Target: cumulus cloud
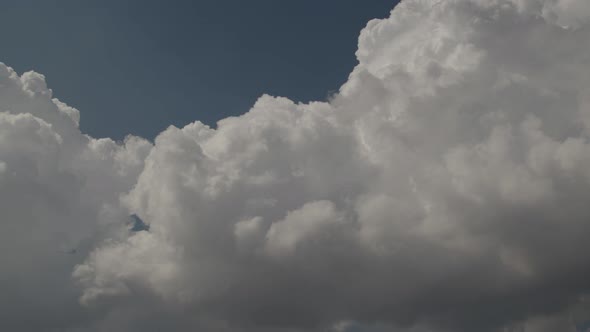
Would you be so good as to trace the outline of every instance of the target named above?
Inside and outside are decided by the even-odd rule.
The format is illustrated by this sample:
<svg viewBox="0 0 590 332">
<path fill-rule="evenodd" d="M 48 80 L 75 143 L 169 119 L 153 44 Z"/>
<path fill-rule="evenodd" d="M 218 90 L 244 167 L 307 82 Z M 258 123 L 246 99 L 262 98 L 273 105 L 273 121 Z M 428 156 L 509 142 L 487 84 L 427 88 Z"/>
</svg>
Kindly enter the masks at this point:
<svg viewBox="0 0 590 332">
<path fill-rule="evenodd" d="M 328 101 L 297 105 L 286 98 L 262 96 L 245 115 L 221 120 L 215 130 L 197 121 L 183 128 L 169 127 L 151 143 L 134 136 L 121 143 L 80 134 L 78 111 L 51 97 L 42 75 L 30 72 L 19 76 L 6 66 L 0 66 L 0 234 L 3 266 L 0 326 L 18 330 L 159 331 L 163 330 L 258 331 L 526 331 L 574 331 L 588 327 L 589 254 L 590 144 L 590 6 L 584 0 L 403 0 L 387 19 L 370 21 L 359 37 L 358 63 L 339 92 Z M 130 231 L 131 215 L 137 215 L 150 229 Z"/>
<path fill-rule="evenodd" d="M 96 140 L 81 134 L 78 128 L 78 111 L 52 98 L 42 75 L 31 72 L 19 76 L 11 69 L 1 64 L 0 70 L 0 258 L 2 265 L 0 312 L 0 330 L 41 330 L 47 326 L 62 327 L 77 323 L 86 315 L 78 303 L 79 290 L 71 280 L 71 273 L 75 266 L 84 262 L 85 257 L 102 239 L 116 236 L 119 221 L 124 222 L 129 214 L 120 206 L 117 196 L 130 190 L 143 166 L 143 160 L 152 145 L 143 139 L 130 137 L 120 145 L 108 139 Z"/>
</svg>

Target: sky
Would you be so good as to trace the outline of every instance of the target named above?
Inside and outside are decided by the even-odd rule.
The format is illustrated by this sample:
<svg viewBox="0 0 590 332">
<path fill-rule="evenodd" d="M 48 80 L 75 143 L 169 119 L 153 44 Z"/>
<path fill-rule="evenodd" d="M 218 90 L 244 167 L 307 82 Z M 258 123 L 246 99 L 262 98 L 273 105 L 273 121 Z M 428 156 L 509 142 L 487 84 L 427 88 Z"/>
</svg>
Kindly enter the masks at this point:
<svg viewBox="0 0 590 332">
<path fill-rule="evenodd" d="M 405 0 L 378 15 L 363 12 L 365 23 L 334 23 L 327 12 L 356 16 L 365 3 L 333 2 L 331 8 L 295 2 L 244 7 L 201 6 L 201 29 L 194 28 L 190 2 L 156 9 L 155 2 L 73 2 L 42 2 L 27 16 L 26 1 L 7 3 L 0 39 L 0 317 L 0 331 L 37 332 L 188 332 L 586 332 L 590 324 L 590 75 L 590 2 L 583 0 Z M 227 30 L 219 17 L 231 17 L 234 30 Z M 312 35 L 301 36 L 301 25 Z M 287 21 L 287 13 L 299 13 Z"/>
<path fill-rule="evenodd" d="M 262 93 L 289 97 L 297 101 L 324 100 L 344 83 L 355 64 L 358 33 L 370 19 L 387 17 L 395 2 L 390 0 L 311 0 L 289 1 L 257 0 L 250 1 L 230 0 L 176 0 L 171 2 L 152 0 L 103 0 L 99 1 L 55 0 L 3 0 L 0 15 L 0 39 L 3 43 L 2 60 L 20 72 L 35 70 L 47 76 L 55 96 L 84 111 L 81 128 L 93 136 L 121 139 L 129 133 L 152 139 L 169 125 L 183 126 L 197 119 L 212 126 L 221 118 L 246 113 Z"/>
</svg>

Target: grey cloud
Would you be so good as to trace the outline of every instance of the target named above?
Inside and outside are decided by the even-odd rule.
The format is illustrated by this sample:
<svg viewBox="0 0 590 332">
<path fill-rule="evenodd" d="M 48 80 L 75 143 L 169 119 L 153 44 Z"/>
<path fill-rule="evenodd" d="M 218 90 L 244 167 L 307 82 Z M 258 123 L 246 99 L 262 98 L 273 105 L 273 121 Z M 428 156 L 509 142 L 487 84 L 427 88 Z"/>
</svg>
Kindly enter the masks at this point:
<svg viewBox="0 0 590 332">
<path fill-rule="evenodd" d="M 574 331 L 585 324 L 588 312 L 585 297 L 589 287 L 590 175 L 590 89 L 589 8 L 585 1 L 567 0 L 405 0 L 394 9 L 388 19 L 371 21 L 359 36 L 358 65 L 336 95 L 327 102 L 296 104 L 285 98 L 262 96 L 247 114 L 222 120 L 214 130 L 198 122 L 182 128 L 169 127 L 152 144 L 132 136 L 122 143 L 88 137 L 78 132 L 78 111 L 52 98 L 41 75 L 29 72 L 20 77 L 3 67 L 0 108 L 0 198 L 4 253 L 24 252 L 30 260 L 11 260 L 11 254 L 1 254 L 9 273 L 2 286 L 19 281 L 1 304 L 13 318 L 24 312 L 18 301 L 32 302 L 39 310 L 55 310 L 55 314 L 39 314 L 39 321 L 61 328 L 74 327 L 97 331 L 202 330 L 217 331 L 449 331 L 514 332 Z M 130 215 L 138 215 L 150 231 L 129 232 Z M 53 255 L 47 248 L 81 248 L 75 255 Z M 13 326 L 39 331 L 35 326 L 11 318 Z M 68 306 L 50 306 L 61 298 Z M 45 285 L 34 282 L 32 276 L 40 276 Z"/>
</svg>

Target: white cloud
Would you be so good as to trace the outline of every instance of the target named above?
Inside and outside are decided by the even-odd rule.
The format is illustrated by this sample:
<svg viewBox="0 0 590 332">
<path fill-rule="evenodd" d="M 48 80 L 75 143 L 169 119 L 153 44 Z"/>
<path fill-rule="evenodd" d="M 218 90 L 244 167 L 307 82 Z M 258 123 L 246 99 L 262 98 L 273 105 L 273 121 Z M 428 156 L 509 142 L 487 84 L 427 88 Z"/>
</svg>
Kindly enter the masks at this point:
<svg viewBox="0 0 590 332">
<path fill-rule="evenodd" d="M 100 330 L 274 330 L 281 328 L 297 330 L 494 331 L 512 329 L 536 332 L 571 329 L 567 316 L 585 306 L 580 299 L 590 286 L 589 245 L 590 152 L 589 121 L 590 45 L 587 41 L 590 13 L 584 0 L 406 0 L 396 7 L 388 19 L 371 21 L 359 36 L 358 64 L 338 94 L 329 101 L 298 105 L 287 99 L 263 95 L 247 114 L 222 120 L 215 130 L 197 122 L 180 129 L 172 126 L 160 134 L 153 145 L 134 136 L 122 143 L 86 137 L 78 131 L 79 112 L 52 98 L 41 74 L 27 73 L 20 76 L 0 65 L 0 157 L 5 172 L 0 173 L 1 242 L 8 295 L 0 299 L 9 325 L 36 330 L 22 321 L 26 299 L 39 314 L 38 320 L 59 328 L 79 326 Z M 149 232 L 130 233 L 125 225 L 133 213 L 150 225 Z M 76 248 L 76 254 L 56 253 L 51 248 Z M 27 253 L 28 260 L 14 259 L 14 252 Z M 86 308 L 74 302 L 79 295 Z"/>
<path fill-rule="evenodd" d="M 71 279 L 72 268 L 84 261 L 85 257 L 103 238 L 112 236 L 118 227 L 123 226 L 128 214 L 119 204 L 118 195 L 130 190 L 143 166 L 141 160 L 150 148 L 146 141 L 130 137 L 123 146 L 108 140 L 102 140 L 109 146 L 98 153 L 98 141 L 81 134 L 77 126 L 77 111 L 51 97 L 51 91 L 47 89 L 42 75 L 28 72 L 19 77 L 9 68 L 0 63 L 0 156 L 2 167 L 0 178 L 0 261 L 2 262 L 0 328 L 15 330 L 40 330 L 34 326 L 55 325 L 63 328 L 83 317 L 83 309 L 78 305 L 79 291 Z M 123 170 L 119 175 L 114 170 Z M 134 163 L 124 161 L 131 158 Z"/>
<path fill-rule="evenodd" d="M 315 240 L 318 241 L 325 241 L 329 239 L 331 231 L 330 228 L 337 228 L 341 226 L 341 221 L 342 217 L 338 215 L 333 203 L 329 201 L 317 201 L 304 204 L 300 209 L 288 212 L 285 218 L 272 224 L 266 235 L 267 241 L 267 249 L 270 255 L 279 255 L 292 254 L 296 250 L 298 246 L 305 246 L 307 242 Z"/>
</svg>

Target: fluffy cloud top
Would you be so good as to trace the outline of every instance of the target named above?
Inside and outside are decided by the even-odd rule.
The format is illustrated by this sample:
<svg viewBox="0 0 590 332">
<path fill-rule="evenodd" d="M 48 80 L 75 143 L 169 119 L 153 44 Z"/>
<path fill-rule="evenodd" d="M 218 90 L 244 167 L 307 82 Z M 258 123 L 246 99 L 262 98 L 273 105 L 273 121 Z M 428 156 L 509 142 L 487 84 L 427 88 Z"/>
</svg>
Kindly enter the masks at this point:
<svg viewBox="0 0 590 332">
<path fill-rule="evenodd" d="M 345 85 L 327 102 L 296 104 L 287 99 L 264 96 L 243 116 L 223 119 L 215 130 L 197 122 L 182 128 L 168 127 L 153 143 L 131 135 L 123 142 L 92 138 L 80 133 L 78 111 L 53 98 L 42 75 L 31 72 L 20 75 L 0 64 L 0 255 L 3 271 L 0 277 L 0 329 L 20 331 L 278 331 L 527 331 L 574 331 L 584 328 L 590 312 L 586 295 L 590 286 L 590 101 L 590 5 L 584 0 L 403 0 L 387 19 L 370 21 L 359 37 L 358 62 Z M 131 215 L 138 215 L 150 230 L 133 232 Z"/>
</svg>

